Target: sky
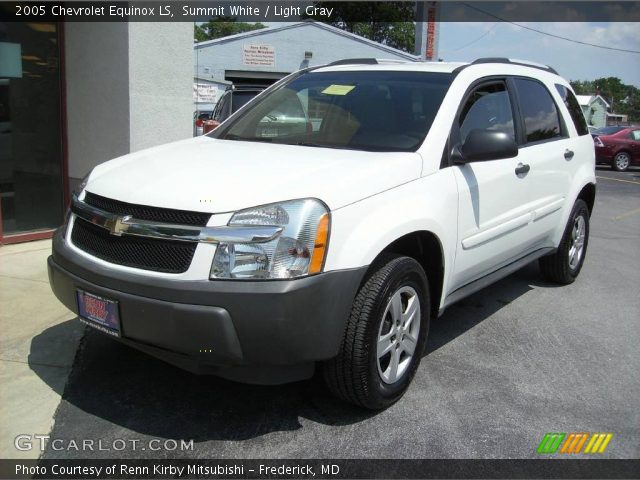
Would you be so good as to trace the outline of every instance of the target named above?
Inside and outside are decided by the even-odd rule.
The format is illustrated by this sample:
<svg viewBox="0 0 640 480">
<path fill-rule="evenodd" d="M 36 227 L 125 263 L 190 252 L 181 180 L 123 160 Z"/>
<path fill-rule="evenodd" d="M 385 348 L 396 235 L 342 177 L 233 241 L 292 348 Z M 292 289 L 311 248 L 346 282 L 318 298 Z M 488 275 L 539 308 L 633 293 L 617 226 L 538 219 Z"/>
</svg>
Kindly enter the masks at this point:
<svg viewBox="0 0 640 480">
<path fill-rule="evenodd" d="M 620 78 L 623 83 L 635 85 L 640 88 L 640 53 L 626 53 L 578 44 L 534 32 L 509 23 L 499 22 L 473 23 L 464 23 L 442 22 L 440 26 L 439 57 L 446 61 L 470 61 L 482 57 L 504 57 L 528 60 L 550 65 L 557 70 L 560 75 L 570 80 L 592 80 L 598 78 L 611 76 Z M 544 23 L 523 22 L 518 24 L 553 34 L 590 43 L 640 52 L 640 24 L 619 22 L 605 23 L 568 22 Z"/>
<path fill-rule="evenodd" d="M 559 74 L 569 80 L 590 80 L 611 76 L 620 78 L 623 83 L 634 85 L 640 88 L 640 53 L 632 53 L 620 52 L 578 44 L 534 32 L 506 22 L 440 22 L 439 57 L 446 61 L 471 61 L 483 57 L 503 57 L 533 61 L 551 66 L 557 70 Z M 520 22 L 519 24 L 549 33 L 594 44 L 640 52 L 640 24 L 619 22 L 601 23 L 573 22 Z M 268 26 L 283 25 L 279 22 L 263 22 Z"/>
</svg>

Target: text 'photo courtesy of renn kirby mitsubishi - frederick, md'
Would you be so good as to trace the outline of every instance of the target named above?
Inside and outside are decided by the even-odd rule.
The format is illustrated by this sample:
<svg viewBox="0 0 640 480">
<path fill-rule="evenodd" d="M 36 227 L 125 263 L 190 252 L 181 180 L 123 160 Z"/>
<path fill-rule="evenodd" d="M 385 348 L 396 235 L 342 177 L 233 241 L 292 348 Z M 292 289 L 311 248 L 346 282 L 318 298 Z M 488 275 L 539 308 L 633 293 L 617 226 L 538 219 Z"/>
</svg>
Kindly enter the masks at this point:
<svg viewBox="0 0 640 480">
<path fill-rule="evenodd" d="M 640 250 L 640 3 L 635 1 L 547 2 L 225 0 L 0 2 L 0 478 L 105 479 L 189 478 L 378 479 L 640 478 Z"/>
</svg>

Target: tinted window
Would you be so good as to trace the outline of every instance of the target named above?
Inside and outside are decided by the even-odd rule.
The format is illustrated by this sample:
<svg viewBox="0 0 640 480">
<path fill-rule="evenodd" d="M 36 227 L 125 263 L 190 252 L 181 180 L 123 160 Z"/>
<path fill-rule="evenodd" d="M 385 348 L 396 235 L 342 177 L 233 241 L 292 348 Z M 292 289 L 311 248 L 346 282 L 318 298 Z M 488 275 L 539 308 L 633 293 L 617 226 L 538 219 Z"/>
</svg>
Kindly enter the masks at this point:
<svg viewBox="0 0 640 480">
<path fill-rule="evenodd" d="M 375 151 L 414 151 L 423 141 L 433 121 L 451 81 L 452 75 L 443 73 L 384 71 L 335 71 L 331 72 L 309 72 L 272 91 L 244 112 L 226 128 L 216 130 L 212 136 L 230 140 L 242 140 Z"/>
<path fill-rule="evenodd" d="M 542 84 L 536 81 L 524 79 L 515 79 L 515 84 L 518 92 L 518 96 L 522 113 L 524 119 L 526 139 L 527 142 L 535 142 L 560 137 L 561 131 L 558 112 L 555 104 L 550 94 Z"/>
<path fill-rule="evenodd" d="M 556 84 L 556 88 L 569 112 L 575 127 L 578 135 L 584 135 L 589 133 L 584 115 L 580 106 L 574 95 L 569 89 L 562 85 Z"/>
<path fill-rule="evenodd" d="M 234 91 L 232 101 L 233 102 L 232 107 L 232 113 L 234 113 L 247 103 L 250 100 L 256 96 L 260 92 L 250 91 L 245 92 L 241 91 Z"/>
<path fill-rule="evenodd" d="M 460 115 L 459 123 L 461 138 L 463 142 L 471 131 L 476 130 L 491 130 L 505 132 L 515 139 L 513 116 L 508 93 L 503 83 L 494 83 L 496 84 L 485 85 L 480 87 L 473 92 L 467 100 Z"/>
<path fill-rule="evenodd" d="M 619 132 L 623 130 L 628 127 L 613 126 L 609 126 L 611 127 L 604 127 L 597 129 L 594 133 L 598 134 L 599 135 L 612 135 Z"/>
</svg>

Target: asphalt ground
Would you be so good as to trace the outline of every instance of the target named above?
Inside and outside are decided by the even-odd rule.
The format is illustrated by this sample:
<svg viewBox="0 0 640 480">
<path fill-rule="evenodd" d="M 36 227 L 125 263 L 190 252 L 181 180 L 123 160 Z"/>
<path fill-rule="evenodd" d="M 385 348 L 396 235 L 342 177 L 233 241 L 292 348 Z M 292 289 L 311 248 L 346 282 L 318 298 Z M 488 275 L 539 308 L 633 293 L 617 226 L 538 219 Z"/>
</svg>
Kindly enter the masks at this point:
<svg viewBox="0 0 640 480">
<path fill-rule="evenodd" d="M 607 168 L 598 168 L 598 190 L 586 262 L 577 282 L 560 288 L 542 281 L 535 263 L 450 308 L 441 318 L 432 323 L 428 351 L 405 398 L 390 408 L 378 413 L 367 412 L 335 400 L 325 391 L 320 378 L 283 386 L 259 387 L 189 374 L 122 345 L 91 329 L 86 330 L 55 418 L 51 439 L 59 439 L 54 450 L 50 441 L 43 458 L 179 458 L 537 458 L 536 448 L 546 432 L 610 432 L 614 435 L 602 458 L 640 458 L 640 251 L 640 169 L 618 174 Z M 32 352 L 70 327 L 73 320 L 47 329 L 32 340 Z M 148 441 L 154 439 L 194 440 L 192 450 L 182 451 L 170 442 L 167 449 L 152 450 Z M 72 440 L 78 445 L 84 440 L 102 441 L 103 450 L 74 448 Z"/>
</svg>

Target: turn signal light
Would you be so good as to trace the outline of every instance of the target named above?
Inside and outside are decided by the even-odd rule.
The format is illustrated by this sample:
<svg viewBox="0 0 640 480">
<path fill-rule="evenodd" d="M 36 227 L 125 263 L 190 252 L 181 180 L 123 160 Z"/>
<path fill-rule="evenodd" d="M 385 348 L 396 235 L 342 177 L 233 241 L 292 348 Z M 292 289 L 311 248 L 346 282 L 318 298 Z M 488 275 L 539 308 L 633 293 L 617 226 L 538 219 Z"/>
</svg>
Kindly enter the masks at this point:
<svg viewBox="0 0 640 480">
<path fill-rule="evenodd" d="M 311 274 L 319 273 L 322 269 L 326 251 L 329 231 L 329 216 L 327 212 L 321 216 L 318 224 L 314 246 L 308 273 Z"/>
</svg>

